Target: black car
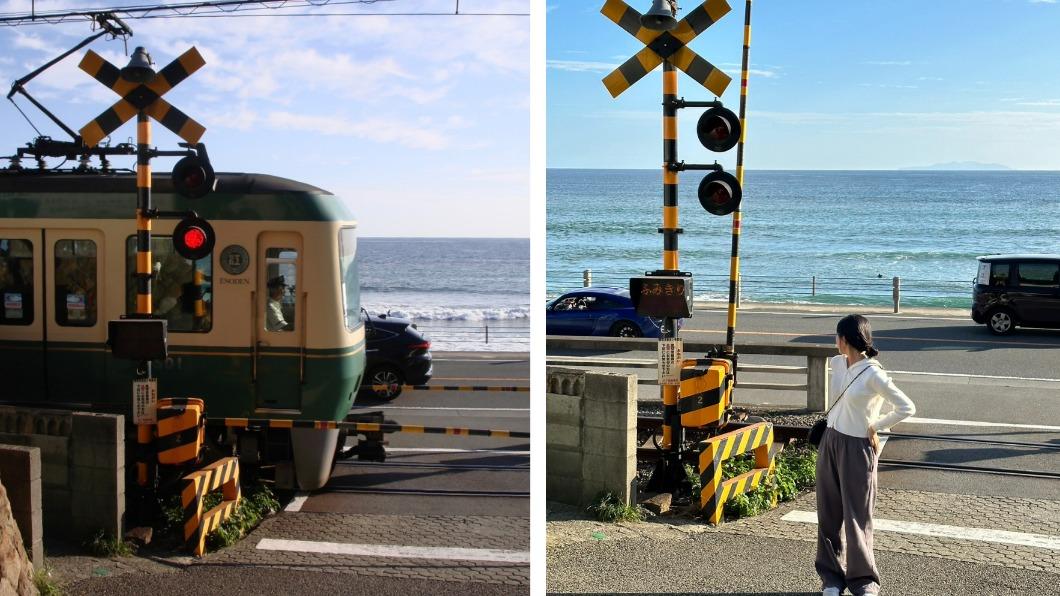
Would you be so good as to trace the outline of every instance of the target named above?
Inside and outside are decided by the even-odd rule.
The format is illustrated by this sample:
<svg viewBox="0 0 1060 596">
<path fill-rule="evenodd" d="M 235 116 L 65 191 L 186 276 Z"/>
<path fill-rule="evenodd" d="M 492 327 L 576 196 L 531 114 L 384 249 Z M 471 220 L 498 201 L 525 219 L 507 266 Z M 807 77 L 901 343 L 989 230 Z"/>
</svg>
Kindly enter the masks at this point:
<svg viewBox="0 0 1060 596">
<path fill-rule="evenodd" d="M 429 351 L 431 343 L 423 333 L 410 320 L 387 315 L 371 315 L 363 308 L 361 317 L 365 327 L 366 343 L 366 368 L 361 390 L 384 399 L 395 399 L 401 392 L 401 385 L 425 385 L 432 375 L 432 357 Z M 386 384 L 386 388 L 372 387 Z"/>
<path fill-rule="evenodd" d="M 972 318 L 976 323 L 985 324 L 992 333 L 999 335 L 1011 333 L 1016 326 L 1060 328 L 1060 255 L 1032 254 L 1018 255 L 995 255 L 978 257 L 979 267 L 973 290 Z"/>
</svg>

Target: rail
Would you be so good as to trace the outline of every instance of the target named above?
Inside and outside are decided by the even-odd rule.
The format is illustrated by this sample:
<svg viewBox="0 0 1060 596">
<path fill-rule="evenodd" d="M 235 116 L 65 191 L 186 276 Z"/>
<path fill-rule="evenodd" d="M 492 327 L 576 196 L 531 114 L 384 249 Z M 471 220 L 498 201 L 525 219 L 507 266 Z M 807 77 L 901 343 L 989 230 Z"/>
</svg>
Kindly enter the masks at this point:
<svg viewBox="0 0 1060 596">
<path fill-rule="evenodd" d="M 737 344 L 738 354 L 804 357 L 807 361 L 805 367 L 754 364 L 738 364 L 738 371 L 805 375 L 805 383 L 757 383 L 738 381 L 736 386 L 748 389 L 785 390 L 806 391 L 807 408 L 813 411 L 823 411 L 827 408 L 828 392 L 828 359 L 836 354 L 834 346 L 815 345 L 765 344 Z M 658 342 L 653 339 L 597 337 L 549 336 L 546 340 L 546 365 L 569 365 L 610 366 L 626 368 L 655 367 L 655 359 L 640 359 L 625 357 L 586 356 L 554 353 L 560 351 L 619 351 L 656 351 Z M 714 351 L 718 346 L 710 343 L 686 340 L 683 347 L 686 353 L 704 353 Z"/>
<path fill-rule="evenodd" d="M 897 314 L 904 300 L 907 305 L 958 308 L 970 307 L 971 293 L 971 280 L 936 280 L 880 276 L 874 277 L 832 277 L 812 275 L 798 277 L 740 274 L 737 288 L 738 298 L 761 302 L 803 302 L 823 304 L 852 304 L 881 305 L 890 303 Z M 582 271 L 579 280 L 573 272 L 549 274 L 547 282 L 548 296 L 553 297 L 577 287 L 604 286 L 626 288 L 630 276 L 640 272 L 612 272 L 587 269 Z M 695 276 L 697 297 L 708 299 L 723 299 L 728 296 L 729 279 L 727 275 L 700 274 Z"/>
</svg>

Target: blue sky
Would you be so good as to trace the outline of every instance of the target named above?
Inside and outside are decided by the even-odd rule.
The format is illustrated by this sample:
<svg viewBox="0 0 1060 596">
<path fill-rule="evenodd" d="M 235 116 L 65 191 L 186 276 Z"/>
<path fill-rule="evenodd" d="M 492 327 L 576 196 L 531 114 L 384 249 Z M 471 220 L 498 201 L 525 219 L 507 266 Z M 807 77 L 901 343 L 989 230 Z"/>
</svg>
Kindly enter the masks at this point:
<svg viewBox="0 0 1060 596">
<path fill-rule="evenodd" d="M 858 0 L 830 1 L 754 0 L 745 166 L 749 169 L 886 169 L 965 161 L 994 163 L 1017 169 L 1060 170 L 1060 4 L 1055 0 Z M 547 23 L 548 167 L 653 168 L 661 164 L 661 66 L 614 100 L 599 80 L 643 45 L 598 12 L 604 1 L 549 0 Z M 728 0 L 733 10 L 689 44 L 696 52 L 734 78 L 722 100 L 735 111 L 738 107 L 744 1 Z M 694 126 L 699 112 L 688 108 L 680 113 L 680 158 L 693 162 L 717 161 L 732 168 L 736 153 L 710 154 L 697 143 Z M 683 74 L 679 74 L 679 94 L 690 100 L 712 99 L 708 91 Z M 629 2 L 642 13 L 651 5 L 650 0 Z M 692 9 L 697 3 L 683 0 L 682 9 Z"/>
<path fill-rule="evenodd" d="M 330 190 L 350 201 L 364 236 L 527 237 L 529 207 L 530 19 L 526 17 L 335 16 L 291 18 L 193 18 L 127 21 L 134 32 L 127 49 L 145 45 L 160 68 L 193 44 L 204 55 L 207 65 L 165 96 L 167 100 L 206 126 L 205 142 L 216 170 L 259 172 L 289 177 Z M 112 92 L 76 68 L 86 48 L 26 85 L 30 93 L 76 131 L 116 100 Z M 11 83 L 93 33 L 86 22 L 0 28 L 0 79 L 6 96 Z M 9 101 L 0 104 L 0 155 L 8 155 L 37 135 Z M 360 8 L 354 5 L 291 11 L 452 12 L 455 0 L 395 0 Z M 530 0 L 460 0 L 462 12 L 528 12 Z M 70 0 L 36 0 L 37 10 L 145 4 L 138 1 L 74 2 Z M 128 62 L 122 40 L 98 40 L 88 47 L 120 67 Z M 69 138 L 22 98 L 18 102 L 45 136 Z M 161 148 L 175 148 L 179 139 L 160 126 L 154 127 L 154 143 Z M 31 0 L 0 0 L 0 13 L 29 12 Z M 135 125 L 129 122 L 111 137 L 116 144 L 135 136 Z M 155 171 L 169 170 L 173 160 L 155 159 Z M 133 167 L 133 159 L 115 158 L 114 166 Z"/>
</svg>

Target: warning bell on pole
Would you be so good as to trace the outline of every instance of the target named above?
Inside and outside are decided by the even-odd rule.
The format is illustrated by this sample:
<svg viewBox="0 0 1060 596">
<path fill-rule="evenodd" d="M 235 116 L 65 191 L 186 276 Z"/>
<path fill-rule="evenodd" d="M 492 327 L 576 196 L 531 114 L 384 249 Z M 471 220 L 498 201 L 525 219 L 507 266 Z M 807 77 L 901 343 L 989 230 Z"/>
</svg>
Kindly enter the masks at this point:
<svg viewBox="0 0 1060 596">
<path fill-rule="evenodd" d="M 676 0 L 653 0 L 652 5 L 648 12 L 641 16 L 640 21 L 642 26 L 650 30 L 663 31 L 673 30 L 677 26 L 676 13 L 677 7 Z"/>
</svg>

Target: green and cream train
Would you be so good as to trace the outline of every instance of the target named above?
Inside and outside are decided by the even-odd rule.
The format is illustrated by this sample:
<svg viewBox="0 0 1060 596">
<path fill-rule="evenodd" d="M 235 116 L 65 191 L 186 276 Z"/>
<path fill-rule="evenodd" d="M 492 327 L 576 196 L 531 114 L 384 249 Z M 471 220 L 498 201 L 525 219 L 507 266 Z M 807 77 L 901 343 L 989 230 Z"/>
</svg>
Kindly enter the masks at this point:
<svg viewBox="0 0 1060 596">
<path fill-rule="evenodd" d="M 160 397 L 199 397 L 205 401 L 207 421 L 233 417 L 343 421 L 351 409 L 364 370 L 365 336 L 360 314 L 354 220 L 338 196 L 306 184 L 263 174 L 217 174 L 217 189 L 202 199 L 187 199 L 175 193 L 168 173 L 153 176 L 153 206 L 160 211 L 195 211 L 213 225 L 217 240 L 212 255 L 194 262 L 175 253 L 171 236 L 176 219 L 156 219 L 152 221 L 153 313 L 168 320 L 168 359 L 152 363 Z M 106 346 L 108 321 L 135 312 L 135 178 L 130 174 L 85 174 L 0 171 L 0 403 L 131 414 L 135 363 L 114 358 Z M 314 490 L 328 481 L 340 435 L 340 430 L 290 429 L 229 429 L 208 423 L 207 434 L 228 447 L 237 446 L 242 461 L 277 466 L 277 483 Z"/>
</svg>

